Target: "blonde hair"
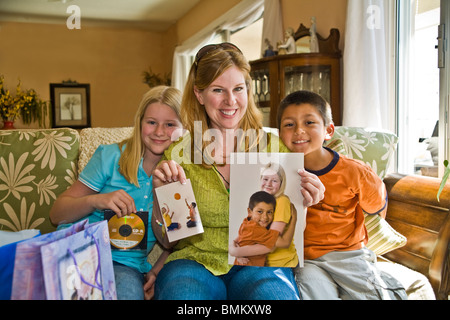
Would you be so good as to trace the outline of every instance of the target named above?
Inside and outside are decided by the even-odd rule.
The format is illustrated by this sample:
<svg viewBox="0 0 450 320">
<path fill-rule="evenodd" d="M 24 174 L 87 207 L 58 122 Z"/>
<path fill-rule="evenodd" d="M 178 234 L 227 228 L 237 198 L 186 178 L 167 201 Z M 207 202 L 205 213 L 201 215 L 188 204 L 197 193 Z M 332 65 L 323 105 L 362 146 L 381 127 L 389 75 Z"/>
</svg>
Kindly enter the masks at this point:
<svg viewBox="0 0 450 320">
<path fill-rule="evenodd" d="M 261 180 L 265 171 L 270 169 L 276 172 L 281 181 L 280 187 L 278 191 L 274 194 L 274 197 L 277 198 L 283 194 L 286 188 L 286 175 L 284 169 L 280 164 L 276 163 L 269 162 L 261 171 L 261 177 L 260 175 Z"/>
<path fill-rule="evenodd" d="M 199 102 L 194 92 L 194 85 L 200 91 L 206 88 L 229 68 L 235 66 L 243 73 L 247 90 L 248 97 L 248 102 L 247 109 L 238 127 L 247 133 L 246 130 L 253 129 L 257 132 L 257 137 L 254 144 L 258 143 L 262 135 L 262 115 L 254 101 L 251 82 L 250 72 L 251 68 L 248 62 L 241 52 L 235 49 L 229 48 L 218 47 L 212 50 L 196 61 L 191 67 L 183 95 L 181 107 L 181 120 L 184 127 L 192 134 L 194 134 L 194 125 L 195 121 L 200 121 L 202 125 L 202 130 L 201 134 L 204 138 L 204 133 L 210 128 L 210 121 L 205 109 Z M 192 153 L 205 150 L 208 142 L 202 139 L 202 146 L 195 146 L 192 143 Z M 247 139 L 245 146 L 245 151 L 247 151 L 255 145 L 250 146 Z M 203 165 L 209 167 L 204 158 Z M 202 148 L 196 151 L 195 147 Z"/>
<path fill-rule="evenodd" d="M 140 162 L 144 154 L 144 146 L 141 135 L 142 127 L 142 120 L 146 111 L 147 107 L 153 103 L 159 102 L 168 106 L 174 111 L 180 120 L 181 92 L 175 88 L 167 86 L 157 86 L 145 93 L 135 114 L 133 134 L 129 138 L 124 140 L 119 143 L 119 148 L 121 151 L 125 144 L 125 148 L 121 154 L 119 161 L 119 171 L 131 185 L 133 184 L 139 187 L 138 178 L 138 170 Z"/>
</svg>

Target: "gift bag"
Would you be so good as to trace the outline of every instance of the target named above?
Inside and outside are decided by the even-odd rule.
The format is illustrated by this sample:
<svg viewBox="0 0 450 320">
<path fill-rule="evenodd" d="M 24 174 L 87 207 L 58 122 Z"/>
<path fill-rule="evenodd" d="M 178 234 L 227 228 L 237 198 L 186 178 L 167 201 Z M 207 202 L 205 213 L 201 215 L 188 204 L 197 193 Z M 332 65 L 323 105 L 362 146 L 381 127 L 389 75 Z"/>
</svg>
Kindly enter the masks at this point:
<svg viewBox="0 0 450 320">
<path fill-rule="evenodd" d="M 91 230 L 96 231 L 95 224 L 88 225 L 88 220 L 83 220 L 65 229 L 42 235 L 38 237 L 28 240 L 19 243 L 16 248 L 16 255 L 15 259 L 11 298 L 13 300 L 43 300 L 47 299 L 44 276 L 43 262 L 43 258 L 40 248 L 51 243 L 60 241 L 74 235 L 79 234 L 85 235 L 84 231 Z M 103 235 L 107 238 L 108 248 L 104 254 L 103 246 L 99 246 L 99 250 L 103 250 L 100 255 L 109 256 L 109 260 L 105 264 L 105 270 L 112 269 L 112 264 L 111 253 L 109 247 L 109 234 Z M 115 298 L 115 281 L 113 286 L 114 290 L 110 297 Z M 100 243 L 100 239 L 96 237 L 96 241 Z M 100 259 L 101 262 L 108 258 Z M 106 295 L 105 299 L 110 296 Z"/>
<path fill-rule="evenodd" d="M 17 244 L 21 241 L 40 235 L 40 231 L 34 229 L 30 230 L 28 229 L 16 232 L 8 231 L 0 231 L 0 296 L 0 300 L 8 300 L 11 298 L 12 284 L 15 257 Z"/>
<path fill-rule="evenodd" d="M 48 300 L 110 300 L 117 299 L 115 287 L 115 281 L 112 260 L 108 227 L 106 220 L 90 225 L 84 230 L 66 238 L 48 244 L 41 247 L 42 263 L 46 294 Z"/>
</svg>

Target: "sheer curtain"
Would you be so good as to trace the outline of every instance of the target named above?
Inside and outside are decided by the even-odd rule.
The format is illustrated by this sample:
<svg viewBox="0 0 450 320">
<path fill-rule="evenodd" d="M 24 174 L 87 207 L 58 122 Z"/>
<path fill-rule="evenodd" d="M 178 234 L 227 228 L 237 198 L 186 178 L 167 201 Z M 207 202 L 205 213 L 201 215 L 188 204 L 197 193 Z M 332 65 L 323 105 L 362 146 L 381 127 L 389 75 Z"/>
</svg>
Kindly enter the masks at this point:
<svg viewBox="0 0 450 320">
<path fill-rule="evenodd" d="M 264 0 L 243 0 L 233 8 L 207 26 L 195 35 L 187 40 L 181 45 L 176 47 L 173 60 L 172 85 L 178 89 L 183 90 L 185 85 L 188 74 L 196 53 L 201 47 L 212 41 L 218 32 L 225 30 L 234 31 L 244 27 L 256 21 L 264 13 Z"/>
<path fill-rule="evenodd" d="M 346 31 L 345 35 L 344 66 L 343 125 L 347 126 L 368 127 L 392 130 L 393 117 L 391 108 L 395 93 L 394 88 L 395 75 L 392 71 L 394 60 L 392 53 L 395 45 L 395 30 L 394 26 L 395 10 L 395 1 L 387 0 L 348 0 Z"/>
<path fill-rule="evenodd" d="M 281 7 L 280 0 L 264 0 L 264 12 L 263 31 L 262 38 L 261 51 L 264 52 L 266 46 L 265 43 L 265 39 L 268 39 L 276 51 L 278 41 L 283 41 L 284 39 L 283 24 Z"/>
</svg>

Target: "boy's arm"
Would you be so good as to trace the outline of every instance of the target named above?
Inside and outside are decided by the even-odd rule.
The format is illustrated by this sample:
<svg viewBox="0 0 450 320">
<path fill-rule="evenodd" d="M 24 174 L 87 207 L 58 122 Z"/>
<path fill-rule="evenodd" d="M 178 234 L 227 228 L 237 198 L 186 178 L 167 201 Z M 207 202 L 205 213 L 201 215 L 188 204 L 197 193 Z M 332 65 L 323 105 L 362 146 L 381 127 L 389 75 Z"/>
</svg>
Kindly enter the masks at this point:
<svg viewBox="0 0 450 320">
<path fill-rule="evenodd" d="M 364 212 L 370 215 L 378 214 L 383 218 L 387 217 L 386 216 L 388 201 L 388 196 L 386 188 L 383 182 L 372 169 L 369 168 L 364 178 L 360 183 L 359 203 Z"/>
<path fill-rule="evenodd" d="M 267 254 L 271 252 L 277 248 L 287 248 L 291 245 L 295 231 L 295 228 L 297 220 L 297 212 L 295 206 L 291 203 L 291 209 L 292 215 L 290 223 L 288 228 L 283 235 L 280 234 L 276 242 L 274 247 L 269 248 L 261 244 L 257 244 L 240 247 L 235 243 L 230 245 L 229 252 L 231 256 L 240 257 L 245 257 L 258 255 Z"/>
<path fill-rule="evenodd" d="M 231 256 L 238 257 L 247 257 L 266 254 L 270 253 L 276 247 L 272 248 L 269 248 L 261 244 L 257 244 L 244 246 L 240 247 L 235 244 L 231 244 L 229 248 L 229 253 Z"/>
</svg>

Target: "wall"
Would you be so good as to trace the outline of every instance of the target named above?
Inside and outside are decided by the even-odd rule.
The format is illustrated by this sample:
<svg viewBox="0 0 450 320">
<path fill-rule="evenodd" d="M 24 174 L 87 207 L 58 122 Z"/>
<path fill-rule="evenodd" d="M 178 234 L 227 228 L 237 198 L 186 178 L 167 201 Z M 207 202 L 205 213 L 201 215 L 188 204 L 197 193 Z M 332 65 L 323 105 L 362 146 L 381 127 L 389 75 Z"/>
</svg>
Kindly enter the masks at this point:
<svg viewBox="0 0 450 320">
<path fill-rule="evenodd" d="M 89 83 L 91 87 L 91 126 L 110 127 L 132 125 L 134 115 L 142 96 L 150 88 L 142 82 L 142 72 L 151 66 L 155 73 L 164 73 L 167 69 L 162 62 L 163 52 L 163 36 L 159 33 L 133 29 L 95 27 L 82 25 L 81 30 L 68 30 L 65 24 L 37 24 L 2 22 L 0 26 L 0 74 L 4 74 L 6 84 L 10 90 L 15 90 L 17 79 L 21 79 L 24 88 L 34 88 L 44 100 L 50 100 L 49 83 L 59 83 L 70 78 L 80 83 Z M 15 126 L 20 128 L 25 127 L 20 121 Z M 36 123 L 30 127 L 37 127 Z"/>
<path fill-rule="evenodd" d="M 312 16 L 316 16 L 316 27 L 319 34 L 324 37 L 328 37 L 331 28 L 338 28 L 341 36 L 340 45 L 341 50 L 343 50 L 345 41 L 345 29 L 347 5 L 347 0 L 281 0 L 282 11 L 284 28 L 292 27 L 296 31 L 302 22 L 308 29 L 311 24 L 310 20 Z"/>
<path fill-rule="evenodd" d="M 173 26 L 163 33 L 128 28 L 91 26 L 82 23 L 82 30 L 68 30 L 63 20 L 61 24 L 45 24 L 0 22 L 0 74 L 4 75 L 8 87 L 14 91 L 19 76 L 25 88 L 34 88 L 43 99 L 49 100 L 49 83 L 58 83 L 69 79 L 91 84 L 91 125 L 95 127 L 111 127 L 132 125 L 133 117 L 142 96 L 149 88 L 142 81 L 142 72 L 150 67 L 157 74 L 171 73 L 172 58 L 175 47 L 192 36 L 242 0 L 203 0 Z M 317 31 L 324 36 L 328 36 L 330 28 L 338 28 L 341 32 L 341 45 L 343 49 L 347 0 L 281 0 L 284 26 L 297 29 L 301 22 L 309 28 L 311 15 L 317 17 Z M 25 127 L 19 120 L 15 127 L 20 128 Z M 36 123 L 26 127 L 38 127 Z"/>
</svg>

